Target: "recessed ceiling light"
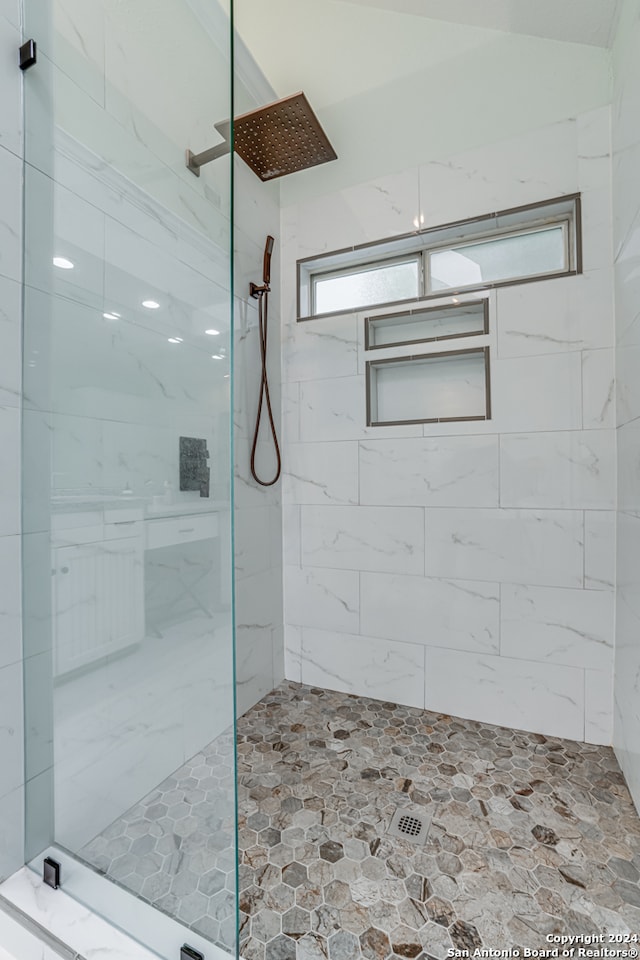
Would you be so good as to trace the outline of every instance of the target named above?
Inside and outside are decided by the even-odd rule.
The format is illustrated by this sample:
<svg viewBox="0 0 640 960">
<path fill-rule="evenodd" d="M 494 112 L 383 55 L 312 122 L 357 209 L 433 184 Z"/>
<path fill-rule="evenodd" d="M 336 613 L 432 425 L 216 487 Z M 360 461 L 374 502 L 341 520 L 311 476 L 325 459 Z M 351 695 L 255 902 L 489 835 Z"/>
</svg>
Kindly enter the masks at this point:
<svg viewBox="0 0 640 960">
<path fill-rule="evenodd" d="M 212 355 L 212 359 L 220 360 L 224 359 L 224 357 L 218 354 L 216 355 Z"/>
<path fill-rule="evenodd" d="M 114 312 L 107 312 L 103 313 L 103 318 L 107 320 L 116 320 L 121 318 L 121 314 Z"/>
<path fill-rule="evenodd" d="M 204 332 L 208 335 L 215 336 L 220 334 L 220 331 L 219 331 L 215 329 L 208 329 Z"/>
<path fill-rule="evenodd" d="M 66 269 L 66 270 L 74 268 L 74 263 L 64 257 L 57 256 L 53 258 L 53 265 L 61 269 Z"/>
<path fill-rule="evenodd" d="M 459 303 L 459 299 L 453 296 L 452 301 L 454 304 L 458 304 Z"/>
<path fill-rule="evenodd" d="M 178 344 L 182 342 L 184 342 L 179 338 L 175 338 L 171 337 L 173 338 L 168 338 L 168 343 Z"/>
<path fill-rule="evenodd" d="M 148 309 L 157 309 L 161 306 L 159 303 L 153 300 L 146 300 L 142 302 L 142 306 Z"/>
</svg>

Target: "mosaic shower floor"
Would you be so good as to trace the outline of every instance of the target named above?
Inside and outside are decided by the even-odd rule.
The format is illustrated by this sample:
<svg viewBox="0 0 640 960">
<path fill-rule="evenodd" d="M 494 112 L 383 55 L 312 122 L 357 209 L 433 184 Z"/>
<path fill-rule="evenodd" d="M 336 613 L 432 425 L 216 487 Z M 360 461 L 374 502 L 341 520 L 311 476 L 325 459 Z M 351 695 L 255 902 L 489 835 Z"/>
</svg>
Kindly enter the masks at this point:
<svg viewBox="0 0 640 960">
<path fill-rule="evenodd" d="M 241 946 L 244 960 L 387 960 L 391 958 L 446 958 L 448 950 L 551 948 L 548 936 L 640 935 L 640 824 L 612 750 L 434 714 L 425 711 L 285 682 L 244 715 L 238 723 Z M 82 857 L 125 887 L 227 948 L 234 942 L 233 850 L 228 847 L 232 829 L 232 742 L 222 736 L 82 850 Z M 434 815 L 426 842 L 420 846 L 387 835 L 387 825 L 398 807 Z"/>
</svg>

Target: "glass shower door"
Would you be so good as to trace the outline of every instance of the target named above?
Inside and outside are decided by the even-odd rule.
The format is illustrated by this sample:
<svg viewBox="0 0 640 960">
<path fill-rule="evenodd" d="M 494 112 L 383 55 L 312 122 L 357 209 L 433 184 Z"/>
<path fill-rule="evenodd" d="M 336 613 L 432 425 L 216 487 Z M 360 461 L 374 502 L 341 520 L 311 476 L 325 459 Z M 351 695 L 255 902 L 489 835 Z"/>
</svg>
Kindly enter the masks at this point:
<svg viewBox="0 0 640 960">
<path fill-rule="evenodd" d="M 27 860 L 40 872 L 45 854 L 62 863 L 62 888 L 123 927 L 161 956 L 178 957 L 176 944 L 207 945 L 206 957 L 236 955 L 236 848 L 231 516 L 231 165 L 225 155 L 195 176 L 185 167 L 185 149 L 201 150 L 215 143 L 214 122 L 230 117 L 231 69 L 229 14 L 213 0 L 175 0 L 159 5 L 151 0 L 25 0 L 25 33 L 38 43 L 38 61 L 26 74 L 23 487 L 27 828 Z"/>
</svg>

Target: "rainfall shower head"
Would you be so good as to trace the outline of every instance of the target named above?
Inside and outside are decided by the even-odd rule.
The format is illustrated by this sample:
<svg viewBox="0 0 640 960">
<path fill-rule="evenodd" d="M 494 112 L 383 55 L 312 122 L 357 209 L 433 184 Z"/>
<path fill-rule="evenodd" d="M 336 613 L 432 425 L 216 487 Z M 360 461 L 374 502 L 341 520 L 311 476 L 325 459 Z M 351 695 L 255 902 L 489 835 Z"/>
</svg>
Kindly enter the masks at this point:
<svg viewBox="0 0 640 960">
<path fill-rule="evenodd" d="M 338 158 L 304 94 L 300 92 L 235 118 L 233 135 L 234 149 L 251 168 L 262 181 L 272 180 Z M 187 150 L 187 166 L 198 175 L 200 166 L 228 152 L 230 139 L 230 122 L 226 121 L 215 125 L 216 130 L 224 136 L 225 144 L 195 156 Z"/>
</svg>

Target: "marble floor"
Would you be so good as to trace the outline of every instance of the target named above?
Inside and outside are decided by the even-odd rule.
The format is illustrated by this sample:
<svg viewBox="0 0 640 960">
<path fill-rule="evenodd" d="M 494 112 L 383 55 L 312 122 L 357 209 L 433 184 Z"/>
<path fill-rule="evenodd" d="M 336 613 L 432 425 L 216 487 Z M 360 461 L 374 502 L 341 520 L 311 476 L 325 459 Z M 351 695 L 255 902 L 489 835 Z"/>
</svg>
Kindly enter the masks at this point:
<svg viewBox="0 0 640 960">
<path fill-rule="evenodd" d="M 238 721 L 241 955 L 247 960 L 387 960 L 391 958 L 446 958 L 448 950 L 549 948 L 548 935 L 640 935 L 640 823 L 611 749 L 493 726 L 284 681 Z M 83 849 L 82 857 L 133 892 L 230 950 L 235 937 L 232 742 L 227 734 L 220 737 Z M 390 819 L 398 808 L 432 815 L 430 832 L 421 846 L 386 834 Z"/>
</svg>

